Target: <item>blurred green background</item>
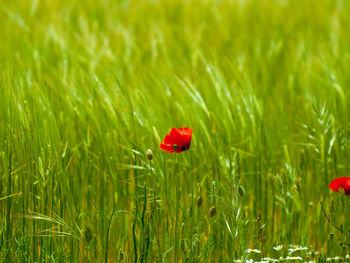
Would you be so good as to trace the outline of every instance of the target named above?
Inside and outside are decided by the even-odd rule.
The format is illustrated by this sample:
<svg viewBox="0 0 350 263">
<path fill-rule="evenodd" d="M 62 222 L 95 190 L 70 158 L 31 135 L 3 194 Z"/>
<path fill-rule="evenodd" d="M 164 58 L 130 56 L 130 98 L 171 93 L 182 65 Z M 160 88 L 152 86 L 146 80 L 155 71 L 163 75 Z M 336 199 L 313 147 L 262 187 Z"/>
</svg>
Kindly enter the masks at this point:
<svg viewBox="0 0 350 263">
<path fill-rule="evenodd" d="M 297 252 L 305 261 L 345 255 L 348 251 L 349 237 L 333 228 L 321 209 L 321 200 L 330 221 L 348 231 L 349 199 L 329 190 L 328 183 L 335 178 L 349 175 L 350 2 L 338 0 L 289 0 L 155 0 L 151 1 L 2 0 L 0 7 L 0 258 L 5 262 L 227 262 L 249 257 L 248 247 L 262 251 L 253 257 L 256 261 L 266 256 L 278 258 L 287 256 L 290 243 L 309 247 L 308 251 Z M 194 131 L 190 150 L 177 155 L 160 151 L 159 144 L 172 127 L 192 127 Z M 150 162 L 145 154 L 148 147 L 155 154 Z M 273 250 L 276 245 L 284 245 L 281 251 Z M 309 253 L 313 248 L 322 254 Z"/>
</svg>

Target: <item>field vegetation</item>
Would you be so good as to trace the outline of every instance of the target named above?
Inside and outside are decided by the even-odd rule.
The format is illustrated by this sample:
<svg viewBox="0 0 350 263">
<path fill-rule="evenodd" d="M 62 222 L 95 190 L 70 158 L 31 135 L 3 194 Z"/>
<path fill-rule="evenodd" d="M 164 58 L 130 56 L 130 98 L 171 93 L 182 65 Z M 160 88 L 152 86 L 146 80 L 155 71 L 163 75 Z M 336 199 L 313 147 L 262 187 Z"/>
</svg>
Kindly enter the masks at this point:
<svg viewBox="0 0 350 263">
<path fill-rule="evenodd" d="M 350 1 L 342 0 L 105 0 L 101 1 L 87 0 L 3 0 L 0 4 L 0 262 L 214 262 L 297 261 L 301 262 L 335 260 L 349 261 L 350 201 L 349 196 L 329 190 L 329 182 L 338 177 L 349 176 L 350 162 Z M 191 127 L 193 131 L 190 149 L 180 153 L 169 153 L 160 149 L 160 144 L 173 127 Z"/>
</svg>

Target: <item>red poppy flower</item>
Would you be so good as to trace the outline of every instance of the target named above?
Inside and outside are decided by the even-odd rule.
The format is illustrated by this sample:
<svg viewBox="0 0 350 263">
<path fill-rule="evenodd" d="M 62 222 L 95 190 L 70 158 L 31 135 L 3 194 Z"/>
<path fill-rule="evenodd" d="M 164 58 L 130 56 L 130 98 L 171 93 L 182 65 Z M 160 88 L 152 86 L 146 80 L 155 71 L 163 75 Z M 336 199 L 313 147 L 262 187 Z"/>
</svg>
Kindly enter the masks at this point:
<svg viewBox="0 0 350 263">
<path fill-rule="evenodd" d="M 191 137 L 193 132 L 193 128 L 184 127 L 186 128 L 178 128 L 180 129 L 172 128 L 172 129 L 169 134 L 166 135 L 163 141 L 160 146 L 160 149 L 168 152 L 171 153 L 175 152 L 180 153 L 189 149 L 190 147 L 191 141 Z"/>
<path fill-rule="evenodd" d="M 337 178 L 334 180 L 329 184 L 329 188 L 337 192 L 339 192 L 340 187 L 341 188 L 343 189 L 345 194 L 348 195 L 350 195 L 350 177 L 339 177 L 341 178 Z"/>
</svg>

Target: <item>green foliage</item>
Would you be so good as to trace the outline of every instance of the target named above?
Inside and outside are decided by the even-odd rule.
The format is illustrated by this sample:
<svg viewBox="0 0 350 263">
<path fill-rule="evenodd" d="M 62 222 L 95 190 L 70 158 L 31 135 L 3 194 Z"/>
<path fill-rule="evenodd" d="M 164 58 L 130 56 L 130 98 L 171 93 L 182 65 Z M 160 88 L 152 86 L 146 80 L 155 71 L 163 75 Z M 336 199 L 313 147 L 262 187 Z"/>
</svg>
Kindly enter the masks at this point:
<svg viewBox="0 0 350 263">
<path fill-rule="evenodd" d="M 256 248 L 262 252 L 253 257 L 278 256 L 272 247 L 282 244 L 285 257 L 290 243 L 311 246 L 323 255 L 307 256 L 324 262 L 329 257 L 345 256 L 348 252 L 349 237 L 333 227 L 333 223 L 348 232 L 349 200 L 328 189 L 329 182 L 336 177 L 349 176 L 349 160 L 350 37 L 350 2 L 339 0 L 264 0 L 144 0 L 101 1 L 87 0 L 39 0 L 25 1 L 2 1 L 0 13 L 0 258 L 5 262 L 171 262 L 227 262 L 248 257 L 247 248 Z M 192 127 L 194 131 L 190 150 L 177 155 L 160 151 L 159 144 L 172 127 Z M 150 161 L 145 154 L 148 148 L 154 153 Z"/>
</svg>

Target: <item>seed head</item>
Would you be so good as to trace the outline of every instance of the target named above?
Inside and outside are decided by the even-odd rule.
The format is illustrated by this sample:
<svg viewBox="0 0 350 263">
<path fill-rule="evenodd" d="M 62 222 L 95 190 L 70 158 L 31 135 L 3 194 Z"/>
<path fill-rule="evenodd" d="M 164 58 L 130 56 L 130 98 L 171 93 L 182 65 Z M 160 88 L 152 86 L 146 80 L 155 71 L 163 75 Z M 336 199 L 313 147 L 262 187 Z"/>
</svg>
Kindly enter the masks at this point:
<svg viewBox="0 0 350 263">
<path fill-rule="evenodd" d="M 217 207 L 213 206 L 209 209 L 209 215 L 210 217 L 214 217 L 216 214 L 216 208 Z"/>
<path fill-rule="evenodd" d="M 153 158 L 153 153 L 149 148 L 146 153 L 147 158 L 150 160 L 154 159 Z"/>
<path fill-rule="evenodd" d="M 240 185 L 238 187 L 238 192 L 241 197 L 244 197 L 245 196 L 245 192 L 244 188 Z"/>
<path fill-rule="evenodd" d="M 202 206 L 203 202 L 203 198 L 200 196 L 199 196 L 196 201 L 197 208 L 200 208 Z"/>
<path fill-rule="evenodd" d="M 90 243 L 91 239 L 92 240 L 94 236 L 92 229 L 88 226 L 86 226 L 86 227 L 83 233 L 84 233 L 84 240 L 88 243 Z"/>
<path fill-rule="evenodd" d="M 125 255 L 122 249 L 120 249 L 119 252 L 119 260 L 122 261 L 124 260 L 125 256 Z"/>
</svg>

